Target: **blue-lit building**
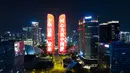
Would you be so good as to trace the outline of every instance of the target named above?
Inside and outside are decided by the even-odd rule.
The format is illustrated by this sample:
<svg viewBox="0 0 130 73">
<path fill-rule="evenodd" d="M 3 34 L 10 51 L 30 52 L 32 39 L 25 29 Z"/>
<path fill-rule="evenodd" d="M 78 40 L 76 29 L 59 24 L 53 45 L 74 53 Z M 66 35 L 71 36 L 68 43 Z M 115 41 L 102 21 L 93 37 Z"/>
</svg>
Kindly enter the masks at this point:
<svg viewBox="0 0 130 73">
<path fill-rule="evenodd" d="M 7 40 L 9 41 L 4 41 L 0 42 L 0 73 L 23 73 L 24 71 L 24 53 L 22 49 L 23 49 L 23 43 L 20 42 L 22 41 Z"/>
<path fill-rule="evenodd" d="M 113 42 L 110 48 L 111 48 L 111 60 L 110 58 L 111 65 L 110 63 L 111 68 L 111 72 L 114 73 L 130 73 L 130 44 L 115 42 Z"/>
</svg>

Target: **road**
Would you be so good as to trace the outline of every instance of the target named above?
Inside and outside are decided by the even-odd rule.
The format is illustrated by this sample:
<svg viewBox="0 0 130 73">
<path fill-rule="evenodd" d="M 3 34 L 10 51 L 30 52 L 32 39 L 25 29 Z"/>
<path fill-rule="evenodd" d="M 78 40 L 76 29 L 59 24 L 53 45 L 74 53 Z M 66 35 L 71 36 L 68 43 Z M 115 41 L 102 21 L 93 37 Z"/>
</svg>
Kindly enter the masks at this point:
<svg viewBox="0 0 130 73">
<path fill-rule="evenodd" d="M 52 70 L 52 73 L 65 73 L 65 69 L 63 67 L 63 61 L 59 55 L 53 55 L 54 67 Z"/>
</svg>

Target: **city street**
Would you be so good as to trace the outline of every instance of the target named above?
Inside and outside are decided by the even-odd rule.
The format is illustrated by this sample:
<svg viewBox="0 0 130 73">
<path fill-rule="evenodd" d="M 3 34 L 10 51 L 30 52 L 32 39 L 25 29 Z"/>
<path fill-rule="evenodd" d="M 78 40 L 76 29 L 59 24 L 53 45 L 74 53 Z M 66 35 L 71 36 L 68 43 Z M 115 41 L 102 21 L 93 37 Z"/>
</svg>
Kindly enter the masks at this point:
<svg viewBox="0 0 130 73">
<path fill-rule="evenodd" d="M 65 73 L 65 69 L 63 68 L 63 62 L 61 58 L 59 55 L 53 55 L 53 62 L 54 62 L 54 66 L 53 65 L 51 65 L 51 62 L 49 62 L 49 60 L 48 61 L 47 60 L 46 61 L 45 60 L 42 60 L 42 58 L 39 59 L 37 59 L 38 61 L 37 61 L 37 64 L 34 65 L 34 67 L 31 67 L 32 69 L 27 69 L 25 70 L 25 73 Z M 30 62 L 30 64 L 35 64 Z M 32 62 L 33 62 L 33 61 Z M 36 61 L 35 62 L 36 62 Z M 28 64 L 29 65 L 29 64 Z M 31 65 L 30 66 L 31 66 Z M 53 66 L 53 67 L 52 66 Z"/>
</svg>

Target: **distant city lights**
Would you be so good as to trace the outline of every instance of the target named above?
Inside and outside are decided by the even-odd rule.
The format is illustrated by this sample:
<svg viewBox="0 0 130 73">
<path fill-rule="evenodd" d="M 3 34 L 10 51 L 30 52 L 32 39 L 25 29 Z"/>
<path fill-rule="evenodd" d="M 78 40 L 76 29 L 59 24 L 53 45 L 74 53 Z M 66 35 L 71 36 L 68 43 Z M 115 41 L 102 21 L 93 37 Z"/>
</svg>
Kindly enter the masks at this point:
<svg viewBox="0 0 130 73">
<path fill-rule="evenodd" d="M 86 17 L 84 18 L 86 19 L 92 19 L 92 16 L 88 16 Z"/>
<path fill-rule="evenodd" d="M 39 22 L 30 22 L 33 24 L 37 24 Z"/>
<path fill-rule="evenodd" d="M 84 66 L 83 67 L 83 68 L 88 69 L 92 68 L 91 67 L 86 65 Z"/>
<path fill-rule="evenodd" d="M 81 56 L 83 56 L 83 52 L 81 50 L 79 54 Z"/>
<path fill-rule="evenodd" d="M 105 44 L 104 47 L 109 48 L 109 44 Z"/>
</svg>

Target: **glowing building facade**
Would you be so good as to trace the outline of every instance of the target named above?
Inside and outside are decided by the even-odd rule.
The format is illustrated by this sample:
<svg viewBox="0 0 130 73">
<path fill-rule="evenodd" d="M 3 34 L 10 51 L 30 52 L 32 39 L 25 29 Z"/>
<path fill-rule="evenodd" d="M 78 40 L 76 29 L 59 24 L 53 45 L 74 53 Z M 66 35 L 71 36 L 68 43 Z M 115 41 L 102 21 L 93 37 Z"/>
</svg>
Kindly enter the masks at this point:
<svg viewBox="0 0 130 73">
<path fill-rule="evenodd" d="M 55 35 L 54 22 L 54 16 L 52 14 L 48 14 L 47 17 L 47 53 L 53 54 L 54 53 L 55 43 Z"/>
<path fill-rule="evenodd" d="M 63 14 L 59 16 L 58 30 L 58 52 L 59 54 L 63 54 L 66 53 L 66 18 L 65 14 Z"/>
</svg>

